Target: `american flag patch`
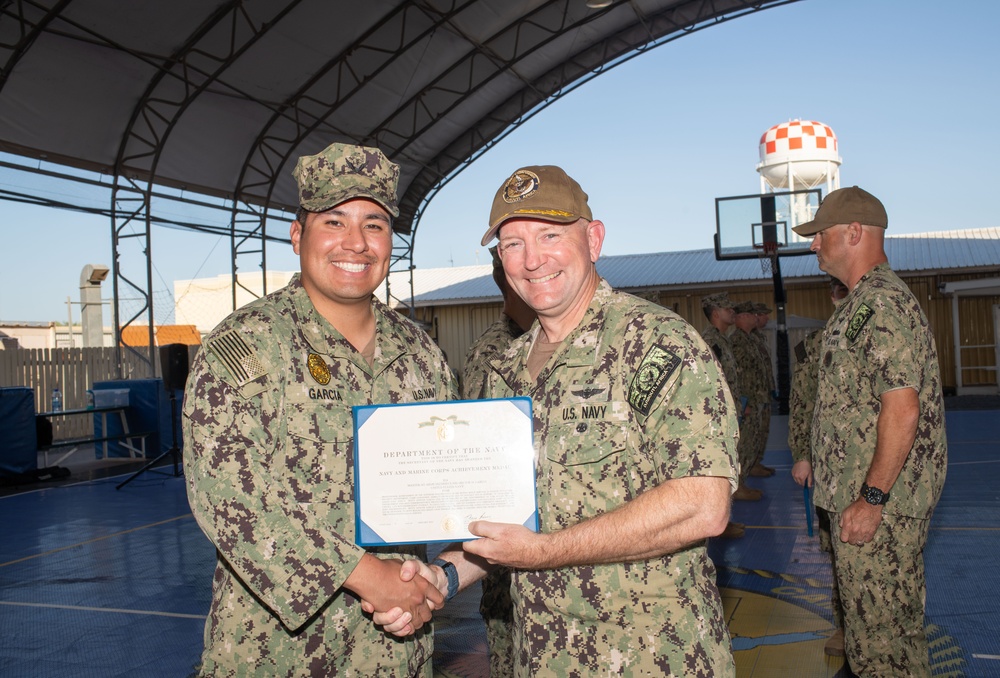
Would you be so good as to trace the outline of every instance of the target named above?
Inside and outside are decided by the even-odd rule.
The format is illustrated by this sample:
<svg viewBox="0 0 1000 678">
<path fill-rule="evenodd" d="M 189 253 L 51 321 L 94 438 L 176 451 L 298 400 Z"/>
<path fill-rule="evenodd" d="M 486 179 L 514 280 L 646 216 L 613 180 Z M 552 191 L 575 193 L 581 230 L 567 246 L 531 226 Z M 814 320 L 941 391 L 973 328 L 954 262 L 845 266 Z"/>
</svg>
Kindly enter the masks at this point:
<svg viewBox="0 0 1000 678">
<path fill-rule="evenodd" d="M 230 330 L 210 340 L 207 344 L 207 348 L 223 365 L 237 382 L 236 386 L 240 387 L 265 375 L 266 371 L 263 365 L 243 338 L 236 330 Z"/>
</svg>

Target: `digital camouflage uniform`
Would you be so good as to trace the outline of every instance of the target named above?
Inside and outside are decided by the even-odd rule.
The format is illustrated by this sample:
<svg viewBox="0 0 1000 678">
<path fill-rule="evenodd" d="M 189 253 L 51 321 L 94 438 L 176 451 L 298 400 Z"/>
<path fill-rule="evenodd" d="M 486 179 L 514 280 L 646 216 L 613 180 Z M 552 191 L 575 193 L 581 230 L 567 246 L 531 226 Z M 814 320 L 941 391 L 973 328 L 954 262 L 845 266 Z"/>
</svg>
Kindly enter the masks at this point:
<svg viewBox="0 0 1000 678">
<path fill-rule="evenodd" d="M 792 375 L 789 399 L 788 432 L 788 444 L 794 462 L 807 461 L 814 465 L 811 451 L 812 437 L 812 423 L 819 383 L 819 355 L 822 347 L 823 331 L 821 329 L 812 332 L 794 348 L 795 362 Z M 821 550 L 832 555 L 833 551 L 830 533 L 830 522 L 829 513 L 821 507 L 817 507 L 818 536 Z M 843 628 L 843 613 L 836 577 L 832 579 L 831 610 L 834 627 L 839 629 Z"/>
<path fill-rule="evenodd" d="M 819 382 L 819 364 L 818 357 L 822 344 L 823 331 L 819 329 L 812 332 L 793 349 L 795 361 L 793 368 L 789 401 L 788 430 L 788 443 L 794 462 L 805 461 L 812 463 L 811 446 L 812 422 Z"/>
<path fill-rule="evenodd" d="M 740 402 L 740 395 L 738 377 L 738 366 L 729 339 L 715 326 L 709 323 L 701 330 L 701 335 L 712 351 L 721 366 L 735 404 Z M 741 414 L 737 407 L 737 415 Z"/>
<path fill-rule="evenodd" d="M 502 678 L 514 675 L 512 634 L 513 614 L 510 592 L 511 577 L 509 567 L 496 567 L 483 579 L 480 611 L 486 623 L 491 678 Z M 503 313 L 468 350 L 463 370 L 462 395 L 463 399 L 480 399 L 484 396 L 489 369 L 488 362 L 507 350 L 513 340 L 522 335 L 523 331 L 513 319 Z"/>
<path fill-rule="evenodd" d="M 929 521 L 945 481 L 947 458 L 943 404 L 937 352 L 927 320 L 913 294 L 885 263 L 867 272 L 833 313 L 824 332 L 820 369 L 820 385 L 812 432 L 816 504 L 830 511 L 836 571 L 846 614 L 845 647 L 853 671 L 862 676 L 930 676 L 924 624 L 925 588 L 923 554 Z M 913 388 L 918 392 L 920 411 L 915 441 L 893 487 L 880 489 L 891 492 L 873 541 L 860 547 L 839 541 L 839 514 L 858 498 L 875 451 L 877 422 L 883 393 L 899 388 Z"/>
<path fill-rule="evenodd" d="M 756 461 L 764 423 L 764 411 L 770 407 L 770 393 L 758 343 L 755 338 L 735 326 L 729 337 L 738 368 L 738 390 L 742 397 L 746 397 L 749 410 L 742 420 L 740 427 L 739 454 L 741 477 L 745 478 Z"/>
<path fill-rule="evenodd" d="M 488 360 L 507 350 L 512 340 L 522 335 L 523 331 L 513 319 L 502 312 L 500 316 L 472 345 L 467 351 L 462 376 L 462 395 L 463 399 L 471 400 L 483 398 L 487 377 L 489 373 Z"/>
<path fill-rule="evenodd" d="M 762 463 L 770 428 L 772 404 L 773 397 L 776 387 L 774 371 L 771 359 L 770 348 L 764 333 L 755 327 L 749 335 L 756 340 L 760 359 L 761 377 L 764 381 L 766 391 L 765 400 L 758 413 L 758 427 L 755 431 L 754 449 L 755 463 Z"/>
<path fill-rule="evenodd" d="M 493 397 L 530 396 L 533 401 L 539 517 L 542 531 L 556 531 L 617 508 L 638 495 L 672 478 L 718 475 L 737 487 L 735 448 L 737 429 L 728 388 L 712 353 L 695 330 L 670 310 L 613 290 L 602 280 L 581 322 L 559 346 L 533 383 L 527 371 L 527 355 L 541 327 L 537 324 L 504 355 L 493 361 L 487 394 Z M 734 676 L 735 671 L 713 564 L 703 541 L 676 552 L 644 561 L 571 567 L 540 571 L 515 571 L 513 588 L 516 676 L 542 675 L 564 678 L 588 676 Z"/>
<path fill-rule="evenodd" d="M 194 516 L 218 551 L 211 609 L 206 626 L 202 673 L 215 676 L 431 676 L 432 635 L 426 631 L 403 641 L 379 631 L 363 613 L 358 599 L 341 587 L 365 552 L 354 540 L 353 433 L 351 405 L 443 400 L 453 397 L 454 381 L 441 352 L 422 331 L 373 298 L 377 338 L 373 367 L 315 310 L 297 274 L 287 286 L 234 312 L 209 335 L 193 364 L 184 400 L 184 458 L 189 500 Z M 368 550 L 380 556 L 425 557 L 424 547 L 397 547 L 384 551 Z"/>
</svg>

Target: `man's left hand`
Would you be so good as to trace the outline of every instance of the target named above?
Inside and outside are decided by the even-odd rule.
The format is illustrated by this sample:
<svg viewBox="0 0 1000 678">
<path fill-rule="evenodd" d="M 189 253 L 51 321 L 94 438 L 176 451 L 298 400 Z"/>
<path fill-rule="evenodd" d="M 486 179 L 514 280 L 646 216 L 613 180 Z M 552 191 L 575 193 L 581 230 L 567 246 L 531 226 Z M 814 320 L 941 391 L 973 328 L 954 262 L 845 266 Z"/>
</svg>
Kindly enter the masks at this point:
<svg viewBox="0 0 1000 678">
<path fill-rule="evenodd" d="M 522 525 L 499 523 L 484 521 L 473 521 L 468 528 L 471 533 L 482 538 L 462 544 L 465 551 L 484 558 L 491 564 L 499 564 L 522 569 L 545 569 L 547 535 L 533 532 Z"/>
<path fill-rule="evenodd" d="M 843 511 L 840 521 L 840 540 L 845 543 L 861 546 L 870 541 L 874 536 L 881 522 L 882 516 L 882 507 L 870 504 L 860 497 Z"/>
</svg>

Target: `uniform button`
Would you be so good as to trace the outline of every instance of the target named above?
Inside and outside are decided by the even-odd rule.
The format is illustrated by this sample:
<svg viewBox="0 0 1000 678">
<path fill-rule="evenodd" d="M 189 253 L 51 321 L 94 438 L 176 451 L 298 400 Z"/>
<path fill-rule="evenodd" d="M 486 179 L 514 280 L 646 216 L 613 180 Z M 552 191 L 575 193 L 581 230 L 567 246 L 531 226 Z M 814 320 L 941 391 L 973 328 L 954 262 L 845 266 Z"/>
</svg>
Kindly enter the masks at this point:
<svg viewBox="0 0 1000 678">
<path fill-rule="evenodd" d="M 585 423 L 578 423 L 576 427 L 576 431 L 579 433 L 584 433 L 587 429 L 587 424 Z"/>
</svg>

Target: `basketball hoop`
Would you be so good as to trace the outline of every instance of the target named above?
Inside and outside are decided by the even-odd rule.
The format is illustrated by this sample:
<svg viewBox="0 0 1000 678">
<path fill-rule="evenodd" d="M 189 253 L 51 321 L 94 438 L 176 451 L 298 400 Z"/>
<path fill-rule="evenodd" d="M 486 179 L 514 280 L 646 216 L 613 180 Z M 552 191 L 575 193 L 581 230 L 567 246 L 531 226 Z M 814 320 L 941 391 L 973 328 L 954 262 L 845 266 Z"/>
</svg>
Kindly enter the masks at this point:
<svg viewBox="0 0 1000 678">
<path fill-rule="evenodd" d="M 774 268 L 773 263 L 777 258 L 780 243 L 773 241 L 767 241 L 758 245 L 754 243 L 754 248 L 757 253 L 761 266 L 763 274 L 771 274 Z"/>
</svg>

